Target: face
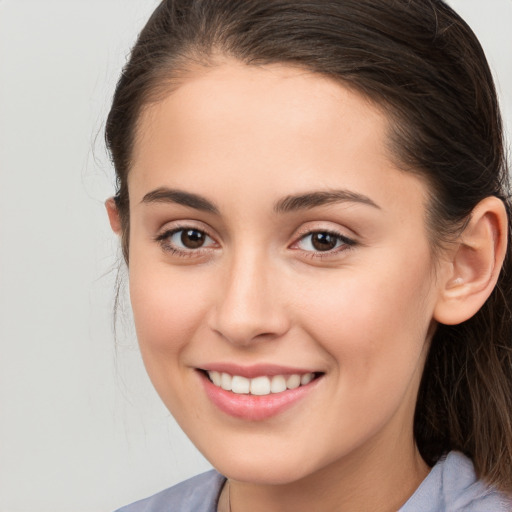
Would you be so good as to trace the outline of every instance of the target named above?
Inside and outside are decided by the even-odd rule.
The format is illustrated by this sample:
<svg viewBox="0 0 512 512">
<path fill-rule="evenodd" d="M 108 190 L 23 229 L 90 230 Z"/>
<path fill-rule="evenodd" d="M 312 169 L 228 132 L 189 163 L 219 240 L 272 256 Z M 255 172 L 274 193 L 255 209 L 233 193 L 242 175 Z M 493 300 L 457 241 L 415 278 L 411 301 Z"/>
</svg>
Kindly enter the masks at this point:
<svg viewBox="0 0 512 512">
<path fill-rule="evenodd" d="M 350 464 L 369 454 L 391 457 L 405 438 L 411 440 L 414 407 L 438 293 L 425 220 L 426 187 L 417 177 L 397 170 L 387 149 L 387 119 L 379 109 L 357 94 L 328 79 L 296 69 L 278 66 L 254 67 L 229 62 L 192 77 L 162 101 L 147 108 L 141 117 L 129 183 L 131 225 L 129 253 L 130 294 L 141 352 L 150 377 L 161 398 L 193 442 L 222 473 L 241 481 L 275 483 L 296 481 L 336 464 Z"/>
</svg>

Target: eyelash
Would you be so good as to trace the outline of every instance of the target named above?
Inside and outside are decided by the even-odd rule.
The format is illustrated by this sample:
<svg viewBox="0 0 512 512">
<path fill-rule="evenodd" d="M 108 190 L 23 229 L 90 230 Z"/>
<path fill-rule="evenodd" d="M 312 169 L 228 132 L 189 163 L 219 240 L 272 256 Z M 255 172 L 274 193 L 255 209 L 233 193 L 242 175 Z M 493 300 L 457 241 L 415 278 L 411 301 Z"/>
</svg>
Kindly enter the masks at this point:
<svg viewBox="0 0 512 512">
<path fill-rule="evenodd" d="M 302 250 L 305 256 L 309 258 L 326 258 L 351 249 L 358 243 L 356 241 L 341 234 L 335 231 L 329 230 L 315 229 L 317 230 L 308 230 L 301 234 L 298 238 L 290 247 L 295 250 L 300 250 L 293 248 L 302 241 L 316 234 L 328 235 L 336 239 L 336 244 L 340 243 L 335 248 L 324 251 L 306 250 Z M 158 242 L 163 250 L 179 257 L 192 257 L 204 254 L 204 252 L 212 250 L 212 247 L 200 247 L 196 249 L 184 249 L 176 248 L 170 241 L 171 237 L 186 230 L 195 231 L 203 235 L 213 241 L 213 238 L 205 230 L 190 226 L 179 226 L 166 231 L 156 237 L 154 241 Z"/>
<path fill-rule="evenodd" d="M 297 245 L 302 241 L 317 234 L 328 235 L 334 238 L 339 245 L 331 249 L 325 251 L 313 250 L 309 251 L 303 250 L 304 255 L 309 258 L 326 258 L 331 257 L 340 253 L 351 249 L 358 244 L 356 241 L 343 235 L 338 232 L 326 229 L 313 229 L 305 232 L 300 235 L 296 242 L 292 243 L 292 247 Z"/>
<path fill-rule="evenodd" d="M 203 229 L 200 229 L 193 226 L 179 226 L 166 231 L 156 237 L 155 239 L 160 245 L 163 250 L 173 255 L 176 255 L 180 257 L 192 257 L 197 256 L 212 248 L 206 247 L 200 247 L 196 249 L 184 249 L 176 248 L 170 241 L 171 237 L 181 232 L 187 231 L 194 231 L 199 233 L 212 240 L 214 239 Z"/>
</svg>

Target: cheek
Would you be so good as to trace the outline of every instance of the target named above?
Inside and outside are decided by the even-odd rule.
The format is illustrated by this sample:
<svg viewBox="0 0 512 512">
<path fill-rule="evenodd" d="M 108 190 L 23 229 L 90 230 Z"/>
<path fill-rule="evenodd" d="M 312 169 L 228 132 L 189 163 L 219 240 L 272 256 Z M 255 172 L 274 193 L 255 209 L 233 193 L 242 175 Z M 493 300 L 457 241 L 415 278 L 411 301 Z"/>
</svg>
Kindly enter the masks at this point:
<svg viewBox="0 0 512 512">
<path fill-rule="evenodd" d="M 398 264 L 385 267 L 381 265 L 376 271 L 361 273 L 356 271 L 343 273 L 339 280 L 333 279 L 326 280 L 321 286 L 301 294 L 301 310 L 306 311 L 305 327 L 313 338 L 328 352 L 338 369 L 341 378 L 351 378 L 350 384 L 373 387 L 385 381 L 403 380 L 415 370 L 424 347 L 433 312 L 430 266 L 426 263 L 409 267 Z"/>
<path fill-rule="evenodd" d="M 197 273 L 192 278 L 192 273 L 175 271 L 166 264 L 147 264 L 148 259 L 144 258 L 140 260 L 133 258 L 130 262 L 130 294 L 137 336 L 141 354 L 148 375 L 156 391 L 178 422 L 186 424 L 190 404 L 194 403 L 192 410 L 198 410 L 200 404 L 194 402 L 198 396 L 191 396 L 187 384 L 193 372 L 187 364 L 191 340 L 199 337 L 197 332 L 204 323 L 207 298 L 210 292 L 211 280 L 198 278 Z"/>
<path fill-rule="evenodd" d="M 177 363 L 179 354 L 185 349 L 188 341 L 193 338 L 202 321 L 209 291 L 208 279 L 202 279 L 196 273 L 194 277 L 189 273 L 172 272 L 168 266 L 154 264 L 145 266 L 143 262 L 131 261 L 130 266 L 130 294 L 137 335 L 143 357 L 150 374 L 152 369 L 151 365 L 173 365 Z"/>
<path fill-rule="evenodd" d="M 385 278 L 355 276 L 343 279 L 343 285 L 329 284 L 322 294 L 302 294 L 305 298 L 301 308 L 308 313 L 304 325 L 310 336 L 329 356 L 331 362 L 332 388 L 330 403 L 331 421 L 339 425 L 348 438 L 358 439 L 365 432 L 366 438 L 377 432 L 395 416 L 408 424 L 413 415 L 417 392 L 426 354 L 426 339 L 431 316 L 428 304 L 428 292 L 431 282 L 427 275 L 412 271 L 407 275 L 408 285 L 397 286 L 398 275 L 389 275 Z M 336 443 L 337 432 L 331 442 Z"/>
</svg>

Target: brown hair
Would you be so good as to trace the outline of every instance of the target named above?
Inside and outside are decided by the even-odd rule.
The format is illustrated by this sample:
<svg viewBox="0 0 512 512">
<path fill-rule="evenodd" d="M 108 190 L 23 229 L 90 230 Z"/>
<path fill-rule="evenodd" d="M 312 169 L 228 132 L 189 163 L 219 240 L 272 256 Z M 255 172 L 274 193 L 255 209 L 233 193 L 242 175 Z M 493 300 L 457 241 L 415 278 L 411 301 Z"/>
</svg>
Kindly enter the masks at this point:
<svg viewBox="0 0 512 512">
<path fill-rule="evenodd" d="M 496 196 L 504 202 L 510 220 L 509 186 L 500 115 L 492 77 L 480 44 L 467 24 L 441 0 L 333 0 L 327 1 L 293 0 L 165 0 L 159 5 L 141 33 L 120 78 L 106 126 L 106 140 L 117 172 L 118 188 L 116 199 L 123 227 L 123 253 L 128 263 L 129 205 L 127 178 L 141 108 L 169 92 L 173 81 L 181 76 L 188 64 L 214 66 L 218 55 L 233 57 L 248 65 L 287 63 L 329 76 L 360 92 L 387 110 L 392 124 L 391 144 L 401 168 L 423 175 L 430 185 L 429 228 L 436 247 L 462 230 L 474 207 L 485 197 Z M 425 461 L 432 466 L 447 450 L 460 450 L 473 459 L 478 476 L 512 494 L 512 315 L 510 305 L 512 294 L 512 261 L 510 244 L 497 286 L 481 310 L 469 320 L 456 326 L 439 325 L 432 341 L 419 392 L 414 425 L 416 442 Z"/>
</svg>

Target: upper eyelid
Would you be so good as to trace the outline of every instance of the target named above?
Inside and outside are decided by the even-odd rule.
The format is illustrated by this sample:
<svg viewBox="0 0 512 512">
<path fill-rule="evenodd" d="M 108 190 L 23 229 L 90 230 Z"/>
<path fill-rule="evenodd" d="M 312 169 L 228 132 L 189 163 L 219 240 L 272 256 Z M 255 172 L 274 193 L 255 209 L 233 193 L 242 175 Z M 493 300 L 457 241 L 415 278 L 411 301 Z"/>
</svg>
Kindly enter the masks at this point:
<svg viewBox="0 0 512 512">
<path fill-rule="evenodd" d="M 351 230 L 347 228 L 344 229 L 340 227 L 329 226 L 323 225 L 319 222 L 312 226 L 307 223 L 296 230 L 293 236 L 293 243 L 295 243 L 304 237 L 314 233 L 328 233 L 351 241 L 355 243 L 358 235 Z"/>
<path fill-rule="evenodd" d="M 181 230 L 190 229 L 195 229 L 199 231 L 203 232 L 212 238 L 216 237 L 212 234 L 212 230 L 202 222 L 190 219 L 192 220 L 180 220 L 167 222 L 162 225 L 157 231 L 155 238 L 168 235 L 170 233 L 174 233 Z"/>
<path fill-rule="evenodd" d="M 190 230 L 195 230 L 199 231 L 203 233 L 213 241 L 218 244 L 218 241 L 216 236 L 212 234 L 210 230 L 204 227 L 204 225 L 200 226 L 195 225 L 195 221 L 185 221 L 181 222 L 176 220 L 176 224 L 172 226 L 169 226 L 169 222 L 165 223 L 157 232 L 153 237 L 154 240 L 160 244 L 163 245 L 166 239 L 170 238 L 172 236 L 181 231 Z M 209 247 L 202 248 L 197 248 L 198 251 L 202 249 L 209 249 Z"/>
<path fill-rule="evenodd" d="M 290 248 L 296 245 L 301 241 L 305 239 L 306 237 L 311 236 L 316 233 L 326 233 L 333 236 L 338 238 L 345 245 L 351 247 L 355 246 L 358 243 L 352 238 L 337 232 L 325 230 L 315 230 L 304 234 L 295 239 L 290 246 Z M 329 251 L 324 251 L 326 255 L 330 252 L 336 251 L 333 249 Z M 305 251 L 308 252 L 313 252 L 311 251 Z"/>
<path fill-rule="evenodd" d="M 163 231 L 156 235 L 156 239 L 159 240 L 166 238 L 177 233 L 181 231 L 190 230 L 194 230 L 199 231 L 203 233 L 208 237 L 214 239 L 210 235 L 206 230 L 197 228 L 192 226 L 182 226 L 178 227 L 170 228 L 162 230 Z"/>
</svg>

